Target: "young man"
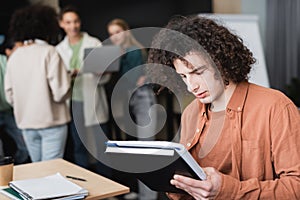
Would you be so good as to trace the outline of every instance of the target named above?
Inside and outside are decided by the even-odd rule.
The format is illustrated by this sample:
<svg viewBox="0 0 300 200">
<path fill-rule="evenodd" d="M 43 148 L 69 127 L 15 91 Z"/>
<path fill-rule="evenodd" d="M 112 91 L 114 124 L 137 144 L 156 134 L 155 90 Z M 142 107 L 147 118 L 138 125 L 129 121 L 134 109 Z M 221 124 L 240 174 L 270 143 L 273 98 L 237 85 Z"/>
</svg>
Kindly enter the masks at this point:
<svg viewBox="0 0 300 200">
<path fill-rule="evenodd" d="M 205 170 L 208 176 L 207 180 L 201 181 L 178 175 L 174 175 L 171 184 L 186 191 L 188 195 L 168 193 L 169 199 L 300 199 L 300 152 L 297 145 L 300 141 L 300 116 L 296 107 L 293 102 L 280 92 L 272 89 L 262 87 L 248 82 L 248 75 L 255 60 L 247 47 L 243 45 L 242 40 L 227 29 L 208 18 L 195 16 L 172 19 L 165 28 L 158 33 L 153 42 L 153 48 L 149 53 L 149 62 L 156 63 L 175 68 L 176 72 L 181 76 L 188 88 L 196 97 L 184 111 L 182 117 L 180 142 L 184 144 L 196 160 Z M 151 69 L 152 76 L 159 77 L 160 70 Z M 172 76 L 165 80 L 170 81 Z"/>
<path fill-rule="evenodd" d="M 81 20 L 78 10 L 72 6 L 66 6 L 61 11 L 59 18 L 60 27 L 65 31 L 66 35 L 64 39 L 56 46 L 56 48 L 63 60 L 68 70 L 72 75 L 74 84 L 72 90 L 71 110 L 72 116 L 70 127 L 71 138 L 73 143 L 73 158 L 75 163 L 86 168 L 93 168 L 94 163 L 90 163 L 90 157 L 85 145 L 87 144 L 91 147 L 96 146 L 88 149 L 96 154 L 97 149 L 97 143 L 96 139 L 99 132 L 99 123 L 103 132 L 107 135 L 108 129 L 107 123 L 109 118 L 108 104 L 104 86 L 110 79 L 110 74 L 102 75 L 99 80 L 99 76 L 92 74 L 77 75 L 77 74 L 82 66 L 84 58 L 84 48 L 97 47 L 102 45 L 99 39 L 91 36 L 85 32 L 81 32 Z M 108 170 L 97 161 L 96 167 L 96 171 L 106 175 L 111 172 L 103 172 Z M 81 141 L 83 140 L 87 141 L 84 143 Z M 94 88 L 95 84 L 98 88 Z"/>
</svg>

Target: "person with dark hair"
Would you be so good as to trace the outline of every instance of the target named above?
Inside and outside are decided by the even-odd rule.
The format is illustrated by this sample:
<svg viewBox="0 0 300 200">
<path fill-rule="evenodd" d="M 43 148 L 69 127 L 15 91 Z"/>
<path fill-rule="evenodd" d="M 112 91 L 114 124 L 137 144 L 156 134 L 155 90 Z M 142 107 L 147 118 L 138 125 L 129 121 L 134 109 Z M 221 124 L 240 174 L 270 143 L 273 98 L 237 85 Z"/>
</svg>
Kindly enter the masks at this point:
<svg viewBox="0 0 300 200">
<path fill-rule="evenodd" d="M 110 36 L 110 41 L 115 45 L 119 45 L 124 53 L 121 58 L 121 65 L 116 82 L 120 80 L 122 81 L 121 88 L 116 88 L 123 92 L 118 92 L 119 98 L 111 102 L 112 107 L 115 106 L 122 105 L 120 111 L 124 114 L 120 116 L 124 126 L 125 140 L 155 140 L 157 117 L 156 118 L 157 113 L 153 110 L 153 114 L 150 118 L 150 108 L 157 102 L 151 86 L 147 82 L 144 70 L 137 70 L 138 67 L 142 67 L 146 60 L 147 56 L 147 51 L 140 42 L 138 42 L 130 30 L 129 24 L 124 19 L 116 18 L 108 22 L 107 26 L 107 30 Z M 141 200 L 153 200 L 157 198 L 157 193 L 151 190 L 145 185 L 142 182 L 138 181 L 138 187 L 139 193 L 138 198 Z M 116 136 L 116 140 L 122 140 L 121 133 L 117 134 L 119 128 L 115 124 Z M 134 192 L 124 195 L 125 200 L 137 195 Z M 132 124 L 127 121 L 133 117 L 133 121 L 135 122 L 134 127 L 127 127 Z M 126 113 L 131 114 L 131 116 L 126 115 Z M 116 110 L 116 108 L 112 108 L 112 110 Z M 129 112 L 125 112 L 127 108 Z"/>
<path fill-rule="evenodd" d="M 107 30 L 110 36 L 110 41 L 115 45 L 119 45 L 123 52 L 120 63 L 121 64 L 116 83 L 123 75 L 123 82 L 120 86 L 124 86 L 124 93 L 129 99 L 129 106 L 124 95 L 119 100 L 119 102 L 112 102 L 114 107 L 116 103 L 122 104 L 123 110 L 130 108 L 130 113 L 133 116 L 135 123 L 139 126 L 126 130 L 125 140 L 136 139 L 154 140 L 153 136 L 156 128 L 156 113 L 151 120 L 149 114 L 150 107 L 156 103 L 156 99 L 151 86 L 147 82 L 144 70 L 137 70 L 137 68 L 144 64 L 147 58 L 147 51 L 140 42 L 138 42 L 130 30 L 128 23 L 124 19 L 116 18 L 107 23 Z M 150 124 L 150 122 L 153 123 L 149 127 L 148 131 L 139 128 Z M 126 119 L 131 117 L 124 114 L 123 119 L 124 125 L 126 128 Z M 122 140 L 122 136 L 119 132 L 116 136 L 117 140 Z M 127 113 L 126 111 L 120 112 Z"/>
<path fill-rule="evenodd" d="M 17 10 L 13 15 L 10 22 L 10 35 L 14 41 L 21 41 L 24 45 L 17 48 L 9 58 L 7 64 L 7 70 L 5 76 L 5 93 L 7 101 L 13 106 L 15 119 L 18 127 L 22 130 L 23 136 L 31 158 L 33 162 L 58 158 L 62 158 L 64 154 L 65 146 L 67 135 L 67 124 L 70 120 L 70 115 L 66 100 L 70 97 L 70 78 L 62 61 L 54 46 L 48 44 L 55 39 L 58 30 L 57 15 L 54 9 L 49 6 L 36 4 Z"/>
<path fill-rule="evenodd" d="M 56 47 L 57 50 L 64 62 L 67 69 L 72 74 L 72 90 L 71 107 L 72 119 L 70 125 L 70 136 L 73 146 L 72 158 L 74 163 L 102 174 L 106 176 L 110 176 L 110 169 L 103 165 L 99 161 L 94 159 L 95 156 L 98 152 L 98 146 L 96 138 L 101 137 L 108 133 L 108 123 L 109 115 L 107 98 L 104 86 L 110 79 L 110 74 L 108 73 L 101 75 L 101 79 L 98 74 L 78 74 L 83 63 L 84 57 L 84 48 L 100 47 L 102 44 L 98 38 L 91 36 L 86 32 L 81 32 L 81 19 L 77 8 L 71 5 L 63 7 L 59 15 L 59 24 L 66 34 L 64 38 Z M 94 153 L 94 157 L 89 155 Z"/>
<path fill-rule="evenodd" d="M 170 199 L 300 199 L 300 152 L 298 146 L 300 139 L 300 116 L 294 103 L 282 93 L 273 89 L 267 88 L 248 82 L 248 75 L 255 61 L 251 52 L 243 43 L 242 39 L 232 33 L 225 27 L 216 21 L 204 16 L 175 17 L 157 34 L 152 43 L 152 47 L 149 52 L 149 63 L 153 63 L 149 71 L 154 78 L 162 79 L 161 72 L 165 67 L 159 68 L 156 64 L 174 68 L 181 77 L 190 92 L 196 97 L 183 112 L 181 123 L 180 141 L 187 148 L 194 158 L 205 171 L 208 178 L 202 181 L 175 174 L 170 183 L 175 186 L 187 192 L 187 194 L 181 194 L 167 193 Z M 162 74 L 167 77 L 165 85 L 169 81 L 174 81 L 175 75 Z"/>
<path fill-rule="evenodd" d="M 15 41 L 23 41 L 30 42 L 36 39 L 43 40 L 50 44 L 57 44 L 58 40 L 59 27 L 57 21 L 57 15 L 55 10 L 51 7 L 38 4 L 28 6 L 17 10 L 14 12 L 10 20 L 9 27 L 9 34 L 11 38 Z"/>
<path fill-rule="evenodd" d="M 16 149 L 13 156 L 15 164 L 22 164 L 26 163 L 30 161 L 29 154 L 25 143 L 23 137 L 21 130 L 17 127 L 12 107 L 7 102 L 5 97 L 4 86 L 4 77 L 6 70 L 7 60 L 10 55 L 19 47 L 23 45 L 22 42 L 15 42 L 9 38 L 6 38 L 3 45 L 0 45 L 2 49 L 0 53 L 0 126 L 3 131 L 12 139 L 15 144 Z M 5 138 L 3 138 L 4 143 L 6 143 Z"/>
</svg>

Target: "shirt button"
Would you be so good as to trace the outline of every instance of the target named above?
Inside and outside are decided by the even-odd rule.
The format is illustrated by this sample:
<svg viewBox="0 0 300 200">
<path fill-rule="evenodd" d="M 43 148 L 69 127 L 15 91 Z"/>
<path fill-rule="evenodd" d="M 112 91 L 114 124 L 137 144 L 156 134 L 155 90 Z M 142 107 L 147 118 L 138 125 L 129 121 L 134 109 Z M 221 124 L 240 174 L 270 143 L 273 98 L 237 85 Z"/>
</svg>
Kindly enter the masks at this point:
<svg viewBox="0 0 300 200">
<path fill-rule="evenodd" d="M 196 133 L 199 133 L 200 131 L 200 129 L 198 127 L 196 130 Z"/>
<path fill-rule="evenodd" d="M 241 107 L 238 107 L 237 110 L 240 111 L 241 109 Z"/>
<path fill-rule="evenodd" d="M 190 147 L 191 145 L 191 143 L 187 143 L 187 147 Z"/>
</svg>

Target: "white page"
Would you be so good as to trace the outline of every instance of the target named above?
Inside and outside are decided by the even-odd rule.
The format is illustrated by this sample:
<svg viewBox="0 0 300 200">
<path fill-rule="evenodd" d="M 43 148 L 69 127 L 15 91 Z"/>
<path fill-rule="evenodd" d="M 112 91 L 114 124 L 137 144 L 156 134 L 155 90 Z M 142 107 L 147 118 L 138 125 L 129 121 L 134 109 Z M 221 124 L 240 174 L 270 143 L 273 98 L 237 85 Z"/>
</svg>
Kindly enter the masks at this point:
<svg viewBox="0 0 300 200">
<path fill-rule="evenodd" d="M 184 147 L 182 144 L 173 142 L 163 141 L 107 141 L 107 146 L 115 146 L 113 145 L 120 147 L 143 147 L 154 148 L 171 149 L 177 149 L 181 150 L 185 148 Z"/>
<path fill-rule="evenodd" d="M 155 155 L 173 156 L 174 154 L 174 150 L 170 149 L 166 149 L 148 148 L 143 148 L 141 151 L 141 147 L 135 148 L 137 147 L 112 147 L 108 146 L 105 151 L 105 153 L 121 153 L 138 154 Z"/>
<path fill-rule="evenodd" d="M 181 151 L 177 151 L 178 153 L 189 165 L 198 176 L 201 180 L 206 180 L 207 178 L 206 173 L 204 171 L 192 156 L 192 155 L 185 149 Z"/>
<path fill-rule="evenodd" d="M 19 191 L 21 191 L 30 196 L 34 199 L 41 199 L 52 198 L 77 194 L 86 194 L 87 196 L 87 190 L 86 190 L 72 182 L 63 177 L 60 173 L 57 173 L 57 174 L 45 177 L 32 179 L 20 180 L 10 182 L 10 186 L 15 189 Z"/>
<path fill-rule="evenodd" d="M 105 152 L 118 153 L 129 153 L 142 154 L 163 155 L 167 155 L 172 156 L 174 152 L 164 152 L 167 151 L 172 151 L 174 150 L 185 160 L 198 176 L 200 178 L 203 180 L 206 180 L 206 175 L 204 171 L 200 166 L 194 159 L 188 151 L 182 144 L 173 142 L 165 141 L 107 141 L 107 151 Z"/>
</svg>

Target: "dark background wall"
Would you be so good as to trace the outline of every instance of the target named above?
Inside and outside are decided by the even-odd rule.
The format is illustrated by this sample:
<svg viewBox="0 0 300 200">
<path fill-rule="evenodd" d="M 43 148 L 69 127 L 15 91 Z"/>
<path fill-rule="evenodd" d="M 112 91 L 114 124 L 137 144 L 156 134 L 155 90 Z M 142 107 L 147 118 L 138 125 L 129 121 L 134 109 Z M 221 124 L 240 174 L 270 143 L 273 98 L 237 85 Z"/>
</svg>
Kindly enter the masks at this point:
<svg viewBox="0 0 300 200">
<path fill-rule="evenodd" d="M 79 10 L 82 18 L 82 30 L 89 32 L 93 36 L 97 37 L 102 41 L 108 38 L 108 35 L 106 29 L 106 25 L 112 18 L 123 18 L 128 22 L 131 28 L 146 27 L 161 27 L 165 25 L 172 15 L 185 15 L 201 13 L 212 13 L 212 0 L 113 0 L 59 0 L 59 6 L 63 7 L 69 4 L 76 6 Z M 28 0 L 10 0 L 2 2 L 0 9 L 0 35 L 6 35 L 10 18 L 13 12 L 17 9 L 30 4 Z"/>
<path fill-rule="evenodd" d="M 27 0 L 6 0 L 1 2 L 0 11 L 0 34 L 2 34 L 6 35 L 7 33 L 8 26 L 11 15 L 15 10 L 19 8 L 30 4 L 28 2 Z"/>
<path fill-rule="evenodd" d="M 212 13 L 212 5 L 211 0 L 140 0 L 100 0 L 87 0 L 83 1 L 75 0 L 60 0 L 59 3 L 61 8 L 68 4 L 73 4 L 79 9 L 82 19 L 82 29 L 89 32 L 92 35 L 98 37 L 101 41 L 107 39 L 108 35 L 106 29 L 106 25 L 112 18 L 123 18 L 128 22 L 131 28 L 146 27 L 161 27 L 165 25 L 171 16 L 180 14 L 184 15 L 202 13 Z"/>
</svg>

